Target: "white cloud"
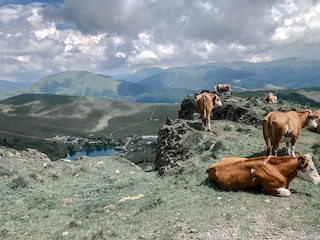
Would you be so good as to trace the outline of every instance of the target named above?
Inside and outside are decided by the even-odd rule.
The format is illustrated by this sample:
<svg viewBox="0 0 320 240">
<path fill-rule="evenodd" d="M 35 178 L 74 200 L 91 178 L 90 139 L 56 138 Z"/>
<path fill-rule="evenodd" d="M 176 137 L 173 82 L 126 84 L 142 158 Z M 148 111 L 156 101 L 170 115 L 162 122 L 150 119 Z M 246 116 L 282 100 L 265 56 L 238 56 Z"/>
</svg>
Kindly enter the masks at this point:
<svg viewBox="0 0 320 240">
<path fill-rule="evenodd" d="M 16 4 L 1 4 L 0 9 L 0 79 L 12 79 L 21 80 L 21 73 L 38 75 L 65 70 L 84 70 L 96 72 L 121 71 L 122 68 L 134 67 L 135 68 L 153 66 L 173 66 L 216 61 L 234 61 L 238 60 L 257 61 L 267 61 L 274 58 L 299 56 L 319 59 L 317 53 L 320 49 L 320 5 L 318 1 L 308 0 L 304 1 L 294 0 L 278 1 L 274 0 L 262 1 L 239 1 L 227 0 L 221 1 L 199 0 L 192 1 L 186 0 L 138 1 L 128 0 L 119 1 L 107 0 L 97 0 L 90 2 L 83 0 L 68 0 L 61 4 L 52 5 L 48 4 L 32 3 L 22 5 Z"/>
</svg>

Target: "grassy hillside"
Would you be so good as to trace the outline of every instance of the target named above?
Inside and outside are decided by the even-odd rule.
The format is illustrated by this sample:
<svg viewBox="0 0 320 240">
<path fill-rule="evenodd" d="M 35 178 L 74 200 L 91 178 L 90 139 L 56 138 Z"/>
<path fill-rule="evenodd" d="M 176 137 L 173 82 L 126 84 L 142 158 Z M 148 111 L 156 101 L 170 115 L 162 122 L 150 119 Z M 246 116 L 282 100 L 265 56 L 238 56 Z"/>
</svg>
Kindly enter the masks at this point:
<svg viewBox="0 0 320 240">
<path fill-rule="evenodd" d="M 277 95 L 278 101 L 288 101 L 293 103 L 305 105 L 305 106 L 315 108 L 320 108 L 320 88 L 304 88 L 306 89 L 290 90 L 283 90 L 279 89 L 269 90 L 264 89 L 258 90 L 244 91 L 234 92 L 233 95 L 239 97 L 243 98 L 252 97 L 259 97 L 263 99 L 266 94 L 270 92 L 271 92 Z"/>
<path fill-rule="evenodd" d="M 174 117 L 177 115 L 178 105 L 172 104 L 145 104 L 106 99 L 95 98 L 52 95 L 38 94 L 27 94 L 13 97 L 0 102 L 0 123 L 3 130 L 14 133 L 29 136 L 48 138 L 54 135 L 86 135 L 90 134 L 107 135 L 123 126 L 128 125 L 129 130 L 128 120 L 132 124 L 140 123 L 143 128 L 143 122 L 147 122 L 149 118 L 155 115 L 159 118 L 159 122 L 164 121 L 166 117 Z M 155 134 L 161 123 L 158 123 L 156 127 L 148 128 L 149 134 Z M 127 134 L 136 134 L 136 132 L 128 130 Z M 111 121 L 118 122 L 114 125 L 109 123 Z"/>
<path fill-rule="evenodd" d="M 117 88 L 120 82 L 108 76 L 99 75 L 88 72 L 78 71 L 72 71 L 68 72 L 64 72 L 52 75 L 50 75 L 35 82 L 28 88 L 25 89 L 21 92 L 28 93 L 39 93 L 52 94 L 63 95 L 86 96 L 97 96 L 116 97 L 117 93 Z"/>
<path fill-rule="evenodd" d="M 38 94 L 26 94 L 13 97 L 0 102 L 0 144 L 2 144 L 21 149 L 28 147 L 33 147 L 41 150 L 45 152 L 60 152 L 55 150 L 58 146 L 66 154 L 66 146 L 55 145 L 53 142 L 58 143 L 56 136 L 68 136 L 87 137 L 90 135 L 97 137 L 122 137 L 134 135 L 156 135 L 161 125 L 167 117 L 176 118 L 180 106 L 176 104 L 145 104 L 98 98 L 65 96 Z"/>
<path fill-rule="evenodd" d="M 215 120 L 212 124 L 216 134 L 200 131 L 200 124 L 198 120 L 180 120 L 176 126 L 172 124 L 171 129 L 180 129 L 182 125 L 188 126 L 187 131 L 178 136 L 179 151 L 175 153 L 181 157 L 172 171 L 161 177 L 152 171 L 146 172 L 125 159 L 117 157 L 107 157 L 89 158 L 71 162 L 59 161 L 51 162 L 35 154 L 0 148 L 0 212 L 5 213 L 0 220 L 0 238 L 7 239 L 152 239 L 200 240 L 215 239 L 318 239 L 320 232 L 319 228 L 320 194 L 319 186 L 295 178 L 289 186 L 296 191 L 288 198 L 268 196 L 258 192 L 229 192 L 221 190 L 217 185 L 209 181 L 205 169 L 224 156 L 250 156 L 264 153 L 265 149 L 261 128 L 223 120 Z M 320 167 L 318 134 L 303 129 L 298 141 L 296 152 L 312 152 L 317 167 Z M 261 105 L 251 105 L 256 111 Z M 287 107 L 292 105 L 285 103 Z"/>
</svg>

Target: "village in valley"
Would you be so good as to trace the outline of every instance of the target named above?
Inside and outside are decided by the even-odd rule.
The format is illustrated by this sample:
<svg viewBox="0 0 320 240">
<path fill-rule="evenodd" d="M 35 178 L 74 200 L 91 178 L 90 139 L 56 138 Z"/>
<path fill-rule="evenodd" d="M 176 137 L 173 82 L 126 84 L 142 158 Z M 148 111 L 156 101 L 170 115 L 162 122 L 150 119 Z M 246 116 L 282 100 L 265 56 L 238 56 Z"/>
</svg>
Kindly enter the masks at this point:
<svg viewBox="0 0 320 240">
<path fill-rule="evenodd" d="M 56 138 L 63 139 L 64 142 L 68 147 L 69 154 L 80 151 L 92 150 L 113 149 L 117 151 L 116 155 L 120 156 L 137 163 L 135 159 L 139 159 L 138 163 L 145 162 L 151 162 L 155 159 L 148 159 L 151 157 L 146 157 L 150 154 L 145 154 L 146 152 L 155 151 L 156 146 L 158 138 L 158 135 L 141 135 L 143 136 L 134 135 L 127 137 L 118 137 L 114 138 L 110 137 L 98 137 L 91 134 L 90 136 L 86 137 L 66 136 L 62 137 L 56 136 Z M 87 156 L 81 156 L 78 158 L 83 158 Z"/>
</svg>

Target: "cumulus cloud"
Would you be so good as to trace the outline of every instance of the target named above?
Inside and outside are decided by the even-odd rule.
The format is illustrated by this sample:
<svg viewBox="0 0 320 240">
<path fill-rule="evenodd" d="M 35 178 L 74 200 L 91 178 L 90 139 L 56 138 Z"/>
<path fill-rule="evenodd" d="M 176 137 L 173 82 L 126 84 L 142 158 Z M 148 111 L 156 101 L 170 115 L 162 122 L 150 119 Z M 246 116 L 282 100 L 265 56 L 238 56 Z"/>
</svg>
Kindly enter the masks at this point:
<svg viewBox="0 0 320 240">
<path fill-rule="evenodd" d="M 19 1 L 0 2 L 0 73 L 0 79 L 15 80 L 28 80 L 33 75 L 35 80 L 40 76 L 67 70 L 84 70 L 107 74 L 152 66 L 174 66 L 198 63 L 245 60 L 246 61 L 267 61 L 279 58 L 296 56 L 310 58 L 319 58 L 316 54 L 320 44 L 320 21 L 318 17 L 320 12 L 320 5 L 318 1 L 310 0 L 303 1 L 295 0 L 278 1 L 274 0 L 238 0 L 220 0 L 216 1 L 206 0 L 155 0 L 151 1 L 135 0 L 116 1 L 112 0 L 100 0 L 90 1 L 84 0 L 44 1 L 37 2 L 27 1 L 23 4 Z M 21 73 L 28 77 L 21 79 Z"/>
</svg>

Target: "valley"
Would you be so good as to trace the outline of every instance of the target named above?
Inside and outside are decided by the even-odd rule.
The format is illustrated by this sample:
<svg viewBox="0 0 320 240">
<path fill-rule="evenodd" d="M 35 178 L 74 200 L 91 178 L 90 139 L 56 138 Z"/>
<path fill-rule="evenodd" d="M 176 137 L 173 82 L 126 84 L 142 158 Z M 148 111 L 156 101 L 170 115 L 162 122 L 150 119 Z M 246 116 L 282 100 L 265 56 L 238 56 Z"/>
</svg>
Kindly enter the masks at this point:
<svg viewBox="0 0 320 240">
<path fill-rule="evenodd" d="M 57 160 L 66 156 L 68 152 L 76 151 L 83 148 L 87 149 L 100 148 L 107 146 L 118 146 L 123 144 L 117 139 L 128 138 L 141 138 L 145 135 L 157 135 L 159 129 L 167 117 L 176 119 L 179 108 L 179 104 L 152 104 L 134 103 L 116 100 L 96 98 L 37 94 L 25 94 L 4 100 L 0 102 L 0 122 L 1 126 L 0 133 L 0 144 L 22 150 L 28 147 L 35 148 L 47 154 L 53 160 Z M 95 144 L 90 144 L 90 141 L 84 141 L 80 144 L 64 143 L 68 137 L 73 137 L 87 139 L 95 140 Z M 97 145 L 97 140 L 101 141 L 101 139 L 106 139 Z M 137 142 L 137 140 L 131 142 Z"/>
</svg>

